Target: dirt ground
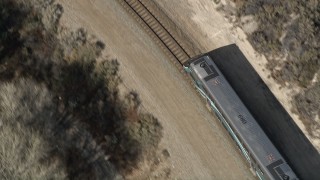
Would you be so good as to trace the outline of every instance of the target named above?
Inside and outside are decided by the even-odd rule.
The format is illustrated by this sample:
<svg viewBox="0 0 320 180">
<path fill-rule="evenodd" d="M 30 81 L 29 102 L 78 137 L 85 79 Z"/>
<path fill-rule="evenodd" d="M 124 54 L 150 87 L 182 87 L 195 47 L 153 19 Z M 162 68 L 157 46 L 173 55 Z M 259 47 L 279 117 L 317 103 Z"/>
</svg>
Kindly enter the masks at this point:
<svg viewBox="0 0 320 180">
<path fill-rule="evenodd" d="M 251 64 L 279 101 L 302 131 L 312 143 L 316 149 L 320 152 L 320 139 L 312 138 L 307 131 L 304 125 L 297 115 L 292 112 L 292 106 L 291 102 L 292 98 L 300 89 L 294 89 L 282 88 L 276 83 L 274 79 L 268 77 L 271 73 L 265 68 L 267 61 L 264 56 L 257 54 L 246 38 L 245 32 L 239 28 L 234 28 L 232 24 L 228 21 L 227 17 L 224 17 L 223 12 L 218 12 L 217 9 L 218 5 L 212 0 L 167 0 L 162 0 L 160 1 L 155 1 L 168 16 L 194 41 L 201 46 L 200 48 L 203 53 L 213 50 L 220 47 L 235 43 L 246 57 Z M 227 4 L 230 0 L 221 0 L 220 3 Z"/>
<path fill-rule="evenodd" d="M 243 159 L 223 129 L 206 108 L 203 102 L 193 89 L 185 81 L 181 73 L 174 67 L 161 50 L 137 24 L 122 8 L 116 1 L 94 0 L 58 0 L 64 7 L 64 14 L 61 21 L 63 25 L 70 27 L 74 29 L 82 27 L 86 28 L 90 34 L 94 34 L 106 43 L 107 55 L 118 59 L 121 65 L 120 70 L 125 86 L 138 92 L 141 96 L 144 109 L 154 114 L 160 121 L 164 128 L 164 136 L 162 140 L 161 147 L 167 149 L 170 154 L 168 165 L 172 170 L 170 178 L 175 179 L 255 179 L 247 168 Z"/>
</svg>

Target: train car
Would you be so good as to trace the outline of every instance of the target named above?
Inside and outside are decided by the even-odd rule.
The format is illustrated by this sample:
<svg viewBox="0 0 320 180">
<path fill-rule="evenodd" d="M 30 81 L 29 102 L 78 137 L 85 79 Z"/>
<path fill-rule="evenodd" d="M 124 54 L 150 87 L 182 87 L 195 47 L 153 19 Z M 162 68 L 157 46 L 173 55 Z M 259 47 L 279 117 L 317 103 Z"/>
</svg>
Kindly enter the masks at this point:
<svg viewBox="0 0 320 180">
<path fill-rule="evenodd" d="M 213 110 L 220 121 L 229 133 L 232 138 L 236 143 L 241 153 L 245 158 L 254 174 L 261 180 L 298 180 L 296 175 L 267 136 L 261 128 L 235 92 L 220 71 L 213 61 L 209 56 L 205 55 L 194 59 L 192 59 L 183 64 L 186 72 L 190 74 L 198 91 L 206 100 L 212 110 Z"/>
</svg>

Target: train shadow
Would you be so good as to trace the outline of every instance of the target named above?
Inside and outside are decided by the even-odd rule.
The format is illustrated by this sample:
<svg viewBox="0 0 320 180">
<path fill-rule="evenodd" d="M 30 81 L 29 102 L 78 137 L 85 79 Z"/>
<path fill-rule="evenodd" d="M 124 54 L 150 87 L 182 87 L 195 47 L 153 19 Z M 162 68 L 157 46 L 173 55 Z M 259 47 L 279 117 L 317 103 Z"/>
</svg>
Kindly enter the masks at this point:
<svg viewBox="0 0 320 180">
<path fill-rule="evenodd" d="M 265 132 L 296 173 L 301 179 L 320 179 L 320 155 L 311 143 L 295 123 L 288 113 L 283 107 L 257 73 L 240 50 L 234 43 L 214 50 L 205 54 L 210 56 L 224 75 L 236 92 L 240 98 L 250 111 Z"/>
</svg>

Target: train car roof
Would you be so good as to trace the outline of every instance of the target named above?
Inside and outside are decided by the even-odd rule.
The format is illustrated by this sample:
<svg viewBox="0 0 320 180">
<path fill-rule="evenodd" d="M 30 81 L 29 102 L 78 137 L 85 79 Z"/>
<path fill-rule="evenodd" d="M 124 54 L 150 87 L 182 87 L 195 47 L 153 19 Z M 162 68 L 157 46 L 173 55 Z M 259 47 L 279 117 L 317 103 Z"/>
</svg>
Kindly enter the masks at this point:
<svg viewBox="0 0 320 180">
<path fill-rule="evenodd" d="M 220 106 L 223 106 L 223 110 L 233 128 L 237 131 L 238 134 L 247 146 L 246 148 L 250 151 L 257 161 L 264 166 L 265 171 L 272 169 L 280 164 L 284 164 L 292 171 L 276 148 L 274 146 L 248 110 L 234 91 L 215 64 L 209 56 L 204 56 L 197 59 L 193 59 L 190 63 L 190 66 L 200 78 L 203 84 Z M 239 119 L 239 115 L 245 118 L 246 123 L 244 123 Z M 219 80 L 219 84 L 217 87 L 217 78 Z M 205 62 L 205 65 L 202 64 Z"/>
</svg>

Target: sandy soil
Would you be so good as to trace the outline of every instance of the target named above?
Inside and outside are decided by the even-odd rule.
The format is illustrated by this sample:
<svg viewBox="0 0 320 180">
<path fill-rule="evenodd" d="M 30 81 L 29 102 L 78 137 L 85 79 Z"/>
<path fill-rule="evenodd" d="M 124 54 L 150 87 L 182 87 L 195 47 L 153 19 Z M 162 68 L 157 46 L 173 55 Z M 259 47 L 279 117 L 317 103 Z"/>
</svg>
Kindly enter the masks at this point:
<svg viewBox="0 0 320 180">
<path fill-rule="evenodd" d="M 85 27 L 89 33 L 94 34 L 100 39 L 104 41 L 108 50 L 107 54 L 118 59 L 121 65 L 120 70 L 126 87 L 136 90 L 141 96 L 144 109 L 154 114 L 161 122 L 164 128 L 164 136 L 160 147 L 167 148 L 170 154 L 169 165 L 172 170 L 171 178 L 184 179 L 254 179 L 253 176 L 247 168 L 243 159 L 240 155 L 228 136 L 214 117 L 206 108 L 203 102 L 192 88 L 185 81 L 182 75 L 167 59 L 163 52 L 129 15 L 122 9 L 116 1 L 96 0 L 58 0 L 64 7 L 65 11 L 61 21 L 63 25 L 73 28 Z"/>
<path fill-rule="evenodd" d="M 291 111 L 292 107 L 291 102 L 293 95 L 297 93 L 298 89 L 293 89 L 281 88 L 272 78 L 268 78 L 270 72 L 265 68 L 267 61 L 265 57 L 256 53 L 253 48 L 247 40 L 245 33 L 239 28 L 234 28 L 232 24 L 224 17 L 222 13 L 216 10 L 217 6 L 212 0 L 168 0 L 163 0 L 159 1 L 155 1 L 162 9 L 180 28 L 185 30 L 184 32 L 194 41 L 201 45 L 201 51 L 206 52 L 233 43 L 237 44 L 246 57 L 257 72 L 287 111 L 291 116 L 295 122 L 313 144 L 320 153 L 320 139 L 316 139 L 311 137 L 299 117 Z M 226 3 L 226 0 L 221 0 L 221 3 Z"/>
</svg>

